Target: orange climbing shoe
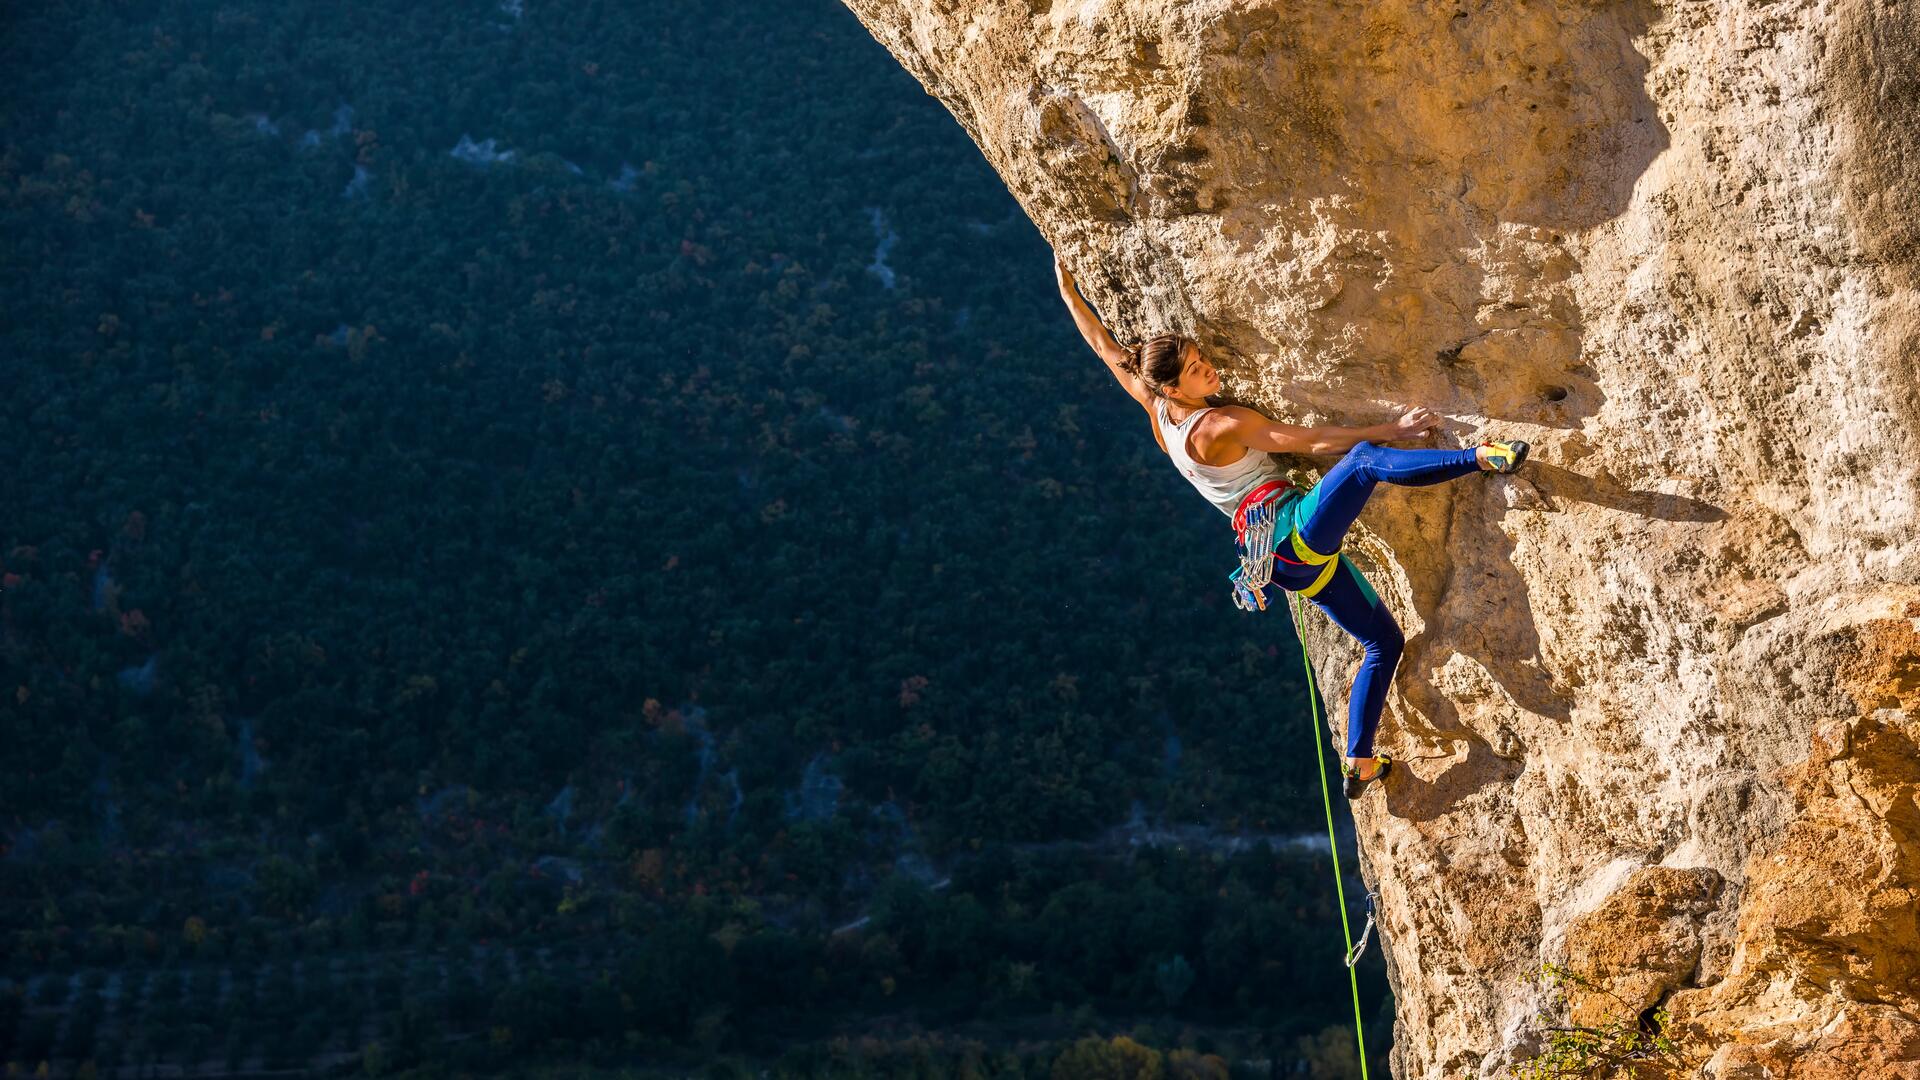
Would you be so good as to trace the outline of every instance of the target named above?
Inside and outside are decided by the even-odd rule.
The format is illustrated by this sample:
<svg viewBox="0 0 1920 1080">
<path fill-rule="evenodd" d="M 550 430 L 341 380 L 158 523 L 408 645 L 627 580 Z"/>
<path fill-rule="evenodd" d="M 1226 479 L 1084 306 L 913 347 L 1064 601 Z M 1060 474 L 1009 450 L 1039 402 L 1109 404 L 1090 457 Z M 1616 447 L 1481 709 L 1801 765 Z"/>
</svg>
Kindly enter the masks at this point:
<svg viewBox="0 0 1920 1080">
<path fill-rule="evenodd" d="M 1530 449 L 1530 444 L 1520 440 L 1490 441 L 1480 444 L 1487 449 L 1487 461 L 1494 467 L 1488 471 L 1502 473 L 1514 473 L 1525 460 Z"/>
<path fill-rule="evenodd" d="M 1353 765 L 1343 762 L 1341 767 L 1343 776 L 1343 794 L 1349 800 L 1356 800 L 1363 792 L 1365 785 L 1384 779 L 1390 773 L 1393 762 L 1391 756 L 1383 753 L 1372 759 L 1378 762 L 1378 769 L 1373 775 L 1362 779 Z"/>
</svg>

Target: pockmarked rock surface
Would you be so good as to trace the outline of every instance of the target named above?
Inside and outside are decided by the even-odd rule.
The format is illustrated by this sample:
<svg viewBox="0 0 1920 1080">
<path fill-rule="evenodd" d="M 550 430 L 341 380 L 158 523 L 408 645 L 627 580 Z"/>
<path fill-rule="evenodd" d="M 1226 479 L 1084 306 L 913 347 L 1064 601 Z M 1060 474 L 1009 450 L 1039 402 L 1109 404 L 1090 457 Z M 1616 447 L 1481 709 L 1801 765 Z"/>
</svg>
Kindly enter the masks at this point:
<svg viewBox="0 0 1920 1080">
<path fill-rule="evenodd" d="M 1414 402 L 1444 414 L 1443 445 L 1518 435 L 1536 446 L 1524 475 L 1380 492 L 1350 543 L 1411 637 L 1381 735 L 1403 764 L 1356 808 L 1366 873 L 1382 897 L 1399 1077 L 1492 1076 L 1539 1049 L 1540 964 L 1584 964 L 1605 992 L 1639 1007 L 1666 1006 L 1691 1073 L 1720 1078 L 1920 1077 L 1920 382 L 1920 3 L 1886 0 L 1727 3 L 1122 0 L 845 0 L 974 139 L 1124 343 L 1166 328 L 1190 333 L 1225 371 L 1227 396 L 1293 422 L 1373 423 Z M 1317 617 L 1309 641 L 1330 683 L 1357 659 L 1349 641 Z"/>
</svg>

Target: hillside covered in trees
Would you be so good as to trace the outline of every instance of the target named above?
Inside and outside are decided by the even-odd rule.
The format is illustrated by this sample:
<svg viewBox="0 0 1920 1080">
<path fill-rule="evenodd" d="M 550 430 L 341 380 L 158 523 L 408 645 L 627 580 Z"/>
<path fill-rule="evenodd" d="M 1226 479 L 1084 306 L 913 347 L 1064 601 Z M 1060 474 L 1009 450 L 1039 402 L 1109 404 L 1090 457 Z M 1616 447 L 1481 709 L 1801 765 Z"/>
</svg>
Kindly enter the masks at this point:
<svg viewBox="0 0 1920 1080">
<path fill-rule="evenodd" d="M 918 1049 L 962 1072 L 1098 1070 L 1100 1054 L 1152 1053 L 1166 1075 L 1204 1075 L 1241 1055 L 1341 1072 L 1348 1004 L 1299 657 L 1281 616 L 1247 617 L 1229 606 L 1230 535 L 1157 452 L 1144 417 L 1078 339 L 1053 290 L 1048 250 L 967 138 L 838 4 L 237 4 L 176 0 L 136 9 L 67 3 L 14 13 L 0 42 L 0 352 L 7 356 L 5 514 L 0 516 L 0 1060 L 30 1071 L 197 1063 L 210 1072 L 343 1064 L 370 1072 L 579 1058 L 614 1065 L 748 1055 L 795 1072 L 892 1067 L 899 1054 L 820 1049 L 832 1037 L 974 1027 L 975 1048 Z M 1386 994 L 1377 959 L 1367 962 L 1369 1016 Z"/>
</svg>

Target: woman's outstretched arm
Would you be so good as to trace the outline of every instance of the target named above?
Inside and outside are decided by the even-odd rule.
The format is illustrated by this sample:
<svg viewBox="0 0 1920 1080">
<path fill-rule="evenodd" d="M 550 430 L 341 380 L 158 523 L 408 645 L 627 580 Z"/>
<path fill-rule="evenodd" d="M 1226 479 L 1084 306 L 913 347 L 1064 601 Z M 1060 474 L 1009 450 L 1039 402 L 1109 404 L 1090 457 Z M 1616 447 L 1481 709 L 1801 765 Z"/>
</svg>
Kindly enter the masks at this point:
<svg viewBox="0 0 1920 1080">
<path fill-rule="evenodd" d="M 1115 340 L 1078 291 L 1072 275 L 1056 253 L 1055 264 L 1056 278 L 1062 298 L 1068 307 L 1076 326 L 1087 343 L 1100 357 L 1123 387 L 1144 408 L 1149 407 L 1148 394 L 1142 382 L 1124 367 L 1130 355 Z"/>
<path fill-rule="evenodd" d="M 1361 441 L 1384 442 L 1412 438 L 1436 426 L 1440 419 L 1424 406 L 1409 409 L 1395 421 L 1364 427 L 1321 426 L 1307 427 L 1273 421 L 1253 409 L 1229 405 L 1218 410 L 1229 419 L 1221 428 L 1223 436 L 1250 449 L 1272 452 L 1311 455 L 1343 454 Z"/>
</svg>

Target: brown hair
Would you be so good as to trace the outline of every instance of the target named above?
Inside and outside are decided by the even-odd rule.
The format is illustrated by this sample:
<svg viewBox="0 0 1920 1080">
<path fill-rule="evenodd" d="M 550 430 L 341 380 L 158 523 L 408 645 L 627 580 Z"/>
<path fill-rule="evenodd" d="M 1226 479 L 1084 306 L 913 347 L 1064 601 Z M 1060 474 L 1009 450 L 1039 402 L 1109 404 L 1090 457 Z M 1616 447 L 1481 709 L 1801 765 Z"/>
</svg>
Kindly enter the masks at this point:
<svg viewBox="0 0 1920 1080">
<path fill-rule="evenodd" d="M 1190 340 L 1179 333 L 1162 333 L 1149 338 L 1133 348 L 1122 366 L 1131 374 L 1139 378 L 1151 393 L 1165 397 L 1165 389 L 1177 385 L 1184 366 L 1183 358 Z"/>
</svg>

